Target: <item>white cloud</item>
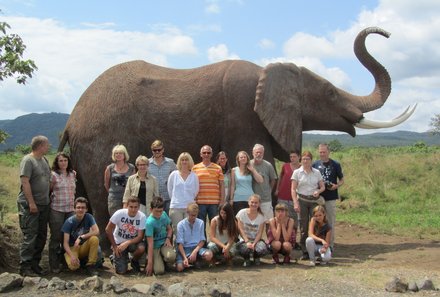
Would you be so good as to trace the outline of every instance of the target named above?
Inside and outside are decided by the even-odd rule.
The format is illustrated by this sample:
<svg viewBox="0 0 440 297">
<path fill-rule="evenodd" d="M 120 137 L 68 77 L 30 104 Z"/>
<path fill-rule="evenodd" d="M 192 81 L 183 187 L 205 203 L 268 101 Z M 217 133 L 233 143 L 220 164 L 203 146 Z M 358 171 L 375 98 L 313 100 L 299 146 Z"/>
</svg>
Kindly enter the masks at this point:
<svg viewBox="0 0 440 297">
<path fill-rule="evenodd" d="M 13 32 L 20 35 L 27 46 L 26 57 L 34 60 L 37 65 L 38 70 L 26 86 L 19 85 L 10 79 L 3 82 L 0 91 L 0 105 L 10 107 L 0 114 L 0 118 L 12 118 L 18 115 L 32 112 L 49 111 L 70 113 L 82 93 L 93 80 L 106 69 L 119 63 L 137 59 L 146 60 L 152 63 L 164 66 L 168 65 L 168 57 L 197 55 L 197 51 L 192 38 L 181 33 L 178 29 L 171 26 L 164 26 L 156 28 L 155 32 L 150 33 L 96 29 L 68 29 L 56 20 L 19 17 L 5 17 L 4 20 L 11 25 Z"/>
<path fill-rule="evenodd" d="M 264 38 L 260 40 L 258 44 L 260 48 L 265 49 L 271 49 L 275 48 L 275 44 L 272 40 L 265 38 Z"/>
<path fill-rule="evenodd" d="M 206 13 L 211 14 L 219 14 L 221 10 L 217 0 L 207 0 L 206 2 L 205 11 Z"/>
<path fill-rule="evenodd" d="M 217 62 L 225 60 L 241 59 L 240 58 L 237 54 L 233 53 L 229 53 L 229 51 L 226 45 L 224 44 L 219 44 L 208 49 L 208 58 L 210 62 Z"/>
</svg>

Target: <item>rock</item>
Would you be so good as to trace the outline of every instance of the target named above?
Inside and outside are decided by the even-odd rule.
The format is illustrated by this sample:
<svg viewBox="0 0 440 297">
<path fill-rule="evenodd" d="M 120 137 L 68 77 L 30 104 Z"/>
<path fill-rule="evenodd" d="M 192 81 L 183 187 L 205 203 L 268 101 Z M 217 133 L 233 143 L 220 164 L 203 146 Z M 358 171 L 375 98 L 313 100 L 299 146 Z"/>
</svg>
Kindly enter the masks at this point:
<svg viewBox="0 0 440 297">
<path fill-rule="evenodd" d="M 231 290 L 230 286 L 226 285 L 214 285 L 209 291 L 209 295 L 215 297 L 228 297 L 232 296 Z"/>
<path fill-rule="evenodd" d="M 121 281 L 116 276 L 112 276 L 110 280 L 110 285 L 115 293 L 117 294 L 121 294 L 129 291 L 129 289 L 125 287 Z"/>
<path fill-rule="evenodd" d="M 93 277 L 86 278 L 83 282 L 80 287 L 83 290 L 87 290 L 97 292 L 101 292 L 103 287 L 103 282 L 101 278 L 97 276 L 93 276 Z"/>
<path fill-rule="evenodd" d="M 148 293 L 150 289 L 150 285 L 142 284 L 136 284 L 132 286 L 131 291 L 133 292 L 137 292 L 142 294 L 146 294 Z"/>
<path fill-rule="evenodd" d="M 66 281 L 66 284 L 65 285 L 67 290 L 77 290 L 79 289 L 76 281 Z"/>
<path fill-rule="evenodd" d="M 168 294 L 171 296 L 181 297 L 182 296 L 188 296 L 188 292 L 185 287 L 184 283 L 175 283 L 177 284 L 170 285 L 168 288 Z"/>
<path fill-rule="evenodd" d="M 204 296 L 205 294 L 204 295 L 204 290 L 201 288 L 197 286 L 191 286 L 189 289 L 189 295 L 193 297 Z"/>
<path fill-rule="evenodd" d="M 408 290 L 414 292 L 418 292 L 419 290 L 419 289 L 415 281 L 411 281 L 410 283 L 409 281 Z"/>
<path fill-rule="evenodd" d="M 44 289 L 48 287 L 49 282 L 46 278 L 42 278 L 38 284 L 37 287 L 39 289 Z"/>
<path fill-rule="evenodd" d="M 58 290 L 64 290 L 66 289 L 66 285 L 65 281 L 57 277 L 53 277 L 49 282 L 47 286 L 47 289 L 51 291 Z"/>
<path fill-rule="evenodd" d="M 398 277 L 394 277 L 391 281 L 386 284 L 385 289 L 386 291 L 391 292 L 396 292 L 403 293 L 407 291 L 408 287 L 408 283 Z"/>
<path fill-rule="evenodd" d="M 148 294 L 154 296 L 160 296 L 167 295 L 167 290 L 162 284 L 158 283 L 153 283 L 150 287 Z"/>
<path fill-rule="evenodd" d="M 420 283 L 418 287 L 420 291 L 421 290 L 436 290 L 434 285 L 432 281 L 433 280 L 427 279 L 426 279 Z"/>
<path fill-rule="evenodd" d="M 24 277 L 22 285 L 24 287 L 33 287 L 38 285 L 42 278 L 40 277 L 31 277 L 25 276 L 27 277 Z"/>
<path fill-rule="evenodd" d="M 22 286 L 23 281 L 23 277 L 18 274 L 10 273 L 5 272 L 0 275 L 0 293 L 8 292 L 9 291 L 13 290 Z"/>
</svg>

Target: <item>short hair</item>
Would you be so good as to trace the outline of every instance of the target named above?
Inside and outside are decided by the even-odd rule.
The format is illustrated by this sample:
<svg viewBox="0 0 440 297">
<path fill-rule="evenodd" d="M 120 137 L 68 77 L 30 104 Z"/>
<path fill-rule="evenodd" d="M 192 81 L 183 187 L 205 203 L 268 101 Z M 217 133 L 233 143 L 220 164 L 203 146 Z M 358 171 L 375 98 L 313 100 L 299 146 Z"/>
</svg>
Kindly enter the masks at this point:
<svg viewBox="0 0 440 297">
<path fill-rule="evenodd" d="M 155 148 L 153 147 L 157 147 L 162 146 L 163 148 L 163 142 L 160 140 L 155 140 L 151 145 L 151 149 Z"/>
<path fill-rule="evenodd" d="M 34 151 L 38 149 L 39 147 L 40 146 L 44 144 L 49 142 L 48 138 L 47 137 L 42 135 L 38 135 L 38 136 L 33 137 L 31 141 L 31 147 L 32 151 Z"/>
<path fill-rule="evenodd" d="M 309 157 L 312 161 L 313 157 L 313 156 L 311 152 L 309 151 L 304 151 L 301 156 L 302 157 Z"/>
<path fill-rule="evenodd" d="M 127 201 L 127 205 L 130 203 L 135 203 L 140 204 L 140 202 L 139 198 L 135 196 L 130 196 L 132 197 L 129 197 Z"/>
<path fill-rule="evenodd" d="M 326 147 L 329 152 L 330 150 L 330 146 L 326 143 L 321 143 L 318 145 L 318 149 L 321 147 Z"/>
<path fill-rule="evenodd" d="M 209 149 L 212 154 L 212 150 L 213 151 L 211 146 L 207 145 L 203 145 L 200 150 L 200 154 L 204 148 L 207 149 Z"/>
<path fill-rule="evenodd" d="M 79 202 L 80 203 L 86 204 L 87 209 L 88 207 L 88 200 L 86 198 L 82 197 L 77 197 L 74 201 L 74 208 L 76 208 L 76 206 Z"/>
<path fill-rule="evenodd" d="M 264 152 L 264 146 L 260 144 L 256 143 L 258 144 L 255 144 L 252 150 L 254 151 L 255 150 L 259 148 L 262 148 Z"/>
<path fill-rule="evenodd" d="M 300 152 L 296 150 L 292 150 L 289 152 L 289 156 L 291 154 L 297 154 L 295 155 L 300 156 Z"/>
<path fill-rule="evenodd" d="M 164 208 L 164 201 L 162 197 L 155 196 L 154 198 L 153 196 L 152 202 L 151 200 L 150 206 L 152 209 L 159 208 L 157 209 Z"/>
<path fill-rule="evenodd" d="M 67 153 L 62 152 L 58 152 L 55 157 L 52 164 L 52 170 L 58 173 L 59 173 L 60 168 L 58 163 L 58 159 L 61 157 L 63 157 L 67 159 L 68 160 L 68 164 L 66 169 L 67 173 L 69 173 L 73 172 L 72 164 L 70 157 Z"/>
<path fill-rule="evenodd" d="M 148 166 L 149 164 L 149 160 L 146 156 L 140 155 L 136 158 L 135 163 L 136 167 L 137 166 L 139 162 L 145 162 Z"/>
<path fill-rule="evenodd" d="M 193 213 L 196 212 L 198 213 L 199 211 L 199 207 L 197 203 L 193 202 L 193 203 L 188 204 L 187 208 L 187 212 Z"/>
<path fill-rule="evenodd" d="M 121 152 L 123 153 L 125 158 L 125 162 L 128 162 L 129 158 L 129 155 L 125 146 L 121 144 L 117 144 L 117 145 L 113 147 L 112 152 L 112 160 L 115 161 L 116 161 L 115 157 L 115 153 L 117 152 Z"/>
<path fill-rule="evenodd" d="M 182 169 L 182 164 L 181 166 L 182 160 L 183 159 L 188 159 L 189 166 L 190 170 L 191 170 L 194 165 L 194 163 L 193 159 L 189 153 L 188 152 L 184 152 L 179 155 L 176 166 L 179 171 Z"/>
</svg>

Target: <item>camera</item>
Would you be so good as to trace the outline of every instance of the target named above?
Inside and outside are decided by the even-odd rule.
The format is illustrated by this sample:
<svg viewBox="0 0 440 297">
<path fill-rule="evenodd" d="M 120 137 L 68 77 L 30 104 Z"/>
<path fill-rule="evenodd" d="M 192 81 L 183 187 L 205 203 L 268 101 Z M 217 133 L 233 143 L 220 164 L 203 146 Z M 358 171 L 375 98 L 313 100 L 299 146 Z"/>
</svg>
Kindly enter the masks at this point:
<svg viewBox="0 0 440 297">
<path fill-rule="evenodd" d="M 330 190 L 332 187 L 333 185 L 334 184 L 329 181 L 325 181 L 325 187 Z"/>
</svg>

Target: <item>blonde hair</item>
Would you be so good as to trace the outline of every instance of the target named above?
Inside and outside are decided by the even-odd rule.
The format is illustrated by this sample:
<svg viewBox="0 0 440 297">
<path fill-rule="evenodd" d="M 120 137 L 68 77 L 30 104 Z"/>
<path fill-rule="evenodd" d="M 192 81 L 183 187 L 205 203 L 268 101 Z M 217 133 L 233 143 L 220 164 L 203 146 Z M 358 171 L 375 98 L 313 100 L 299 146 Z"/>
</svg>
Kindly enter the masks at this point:
<svg viewBox="0 0 440 297">
<path fill-rule="evenodd" d="M 121 144 L 117 144 L 117 145 L 113 147 L 112 152 L 112 160 L 115 161 L 116 161 L 115 156 L 116 152 L 122 152 L 124 155 L 124 161 L 127 162 L 128 162 L 129 158 L 129 155 L 125 146 Z"/>
<path fill-rule="evenodd" d="M 248 198 L 248 202 L 250 202 L 251 199 L 254 198 L 258 199 L 259 203 L 259 205 L 257 209 L 258 213 L 262 214 L 263 215 L 264 215 L 261 208 L 261 196 L 257 194 L 253 193 L 255 194 L 253 194 Z"/>
<path fill-rule="evenodd" d="M 187 212 L 189 213 L 193 213 L 197 212 L 197 213 L 199 212 L 199 208 L 198 204 L 193 202 L 193 203 L 188 204 L 187 208 Z"/>
<path fill-rule="evenodd" d="M 182 159 L 188 159 L 189 167 L 190 171 L 194 165 L 194 163 L 193 159 L 189 153 L 188 152 L 184 152 L 179 155 L 176 166 L 179 171 L 181 171 L 182 167 Z"/>
<path fill-rule="evenodd" d="M 136 158 L 135 165 L 137 166 L 140 161 L 141 163 L 141 161 L 146 163 L 146 165 L 149 165 L 149 160 L 146 156 L 140 155 Z"/>
<path fill-rule="evenodd" d="M 151 149 L 153 149 L 155 147 L 162 147 L 163 149 L 163 144 L 161 140 L 155 140 L 151 145 Z"/>
</svg>

